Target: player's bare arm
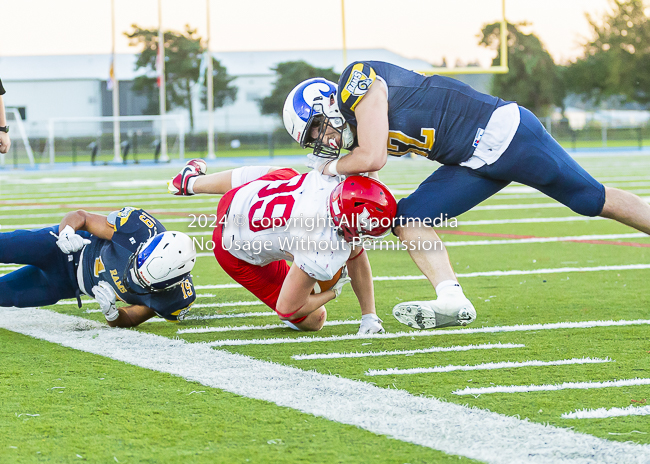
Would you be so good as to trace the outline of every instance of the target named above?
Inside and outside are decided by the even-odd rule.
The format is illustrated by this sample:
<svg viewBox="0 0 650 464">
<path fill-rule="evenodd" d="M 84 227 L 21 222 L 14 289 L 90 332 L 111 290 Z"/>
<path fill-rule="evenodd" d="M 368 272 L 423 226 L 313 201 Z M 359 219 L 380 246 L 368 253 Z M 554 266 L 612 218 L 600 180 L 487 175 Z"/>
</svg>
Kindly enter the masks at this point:
<svg viewBox="0 0 650 464">
<path fill-rule="evenodd" d="M 59 225 L 59 230 L 62 231 L 68 226 L 72 227 L 75 231 L 84 230 L 101 239 L 110 240 L 112 239 L 114 233 L 114 229 L 107 221 L 107 217 L 106 216 L 88 212 L 83 210 L 78 210 L 66 214 Z"/>
<path fill-rule="evenodd" d="M 168 191 L 174 195 L 185 196 L 189 196 L 197 194 L 224 194 L 233 188 L 233 172 L 238 170 L 228 170 L 207 175 L 207 165 L 203 159 L 194 159 L 189 161 L 177 175 L 172 180 L 168 182 Z M 256 173 L 261 176 L 283 168 L 270 167 L 266 167 L 263 172 Z"/>
<path fill-rule="evenodd" d="M 155 316 L 157 314 L 150 308 L 143 305 L 132 305 L 118 308 L 119 315 L 118 318 L 112 321 L 106 321 L 110 327 L 128 328 L 137 326 Z"/>
<path fill-rule="evenodd" d="M 348 175 L 363 173 L 370 171 L 379 171 L 387 162 L 387 142 L 389 129 L 388 112 L 388 98 L 385 86 L 382 82 L 377 80 L 370 87 L 363 99 L 358 104 L 355 110 L 357 121 L 357 134 L 358 146 L 348 155 L 338 160 L 336 167 L 337 174 Z M 326 166 L 324 174 L 333 175 Z"/>
<path fill-rule="evenodd" d="M 232 189 L 232 176 L 233 170 L 228 170 L 208 175 L 198 176 L 194 182 L 193 189 L 194 194 L 223 194 Z M 267 174 L 281 168 L 271 167 L 264 173 Z"/>
<path fill-rule="evenodd" d="M 374 288 L 371 267 L 367 254 L 363 248 L 354 248 L 347 262 L 348 275 L 351 279 L 352 288 L 359 302 L 362 315 L 371 314 L 376 314 L 374 294 Z"/>
</svg>

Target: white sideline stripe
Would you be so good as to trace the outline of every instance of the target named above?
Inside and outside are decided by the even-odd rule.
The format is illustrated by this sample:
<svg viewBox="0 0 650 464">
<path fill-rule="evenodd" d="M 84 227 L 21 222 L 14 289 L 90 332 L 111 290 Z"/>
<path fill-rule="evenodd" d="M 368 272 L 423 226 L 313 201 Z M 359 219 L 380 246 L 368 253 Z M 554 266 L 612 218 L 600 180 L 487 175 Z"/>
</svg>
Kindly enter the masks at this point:
<svg viewBox="0 0 650 464">
<path fill-rule="evenodd" d="M 560 418 L 567 419 L 583 419 L 606 418 L 626 416 L 637 416 L 650 415 L 650 406 L 637 406 L 631 405 L 625 408 L 613 408 L 609 409 L 605 408 L 576 410 L 570 413 L 563 413 Z"/>
<path fill-rule="evenodd" d="M 271 324 L 254 326 L 250 325 L 238 326 L 212 327 L 181 329 L 177 331 L 178 334 L 199 333 L 224 332 L 233 331 L 263 330 L 267 330 L 279 328 L 288 328 L 287 324 L 281 323 L 283 324 Z M 361 320 L 352 320 L 338 321 L 327 321 L 323 324 L 326 326 L 351 325 L 356 325 L 360 324 Z"/>
<path fill-rule="evenodd" d="M 462 390 L 457 390 L 451 393 L 458 395 L 471 395 L 495 393 L 521 393 L 539 391 L 553 391 L 569 389 L 590 389 L 633 386 L 644 385 L 650 385 L 650 378 L 637 378 L 633 379 L 600 382 L 567 382 L 560 384 L 556 384 L 519 386 L 515 385 L 509 386 L 501 386 L 478 388 L 472 388 L 468 387 Z"/>
<path fill-rule="evenodd" d="M 487 240 L 461 241 L 444 241 L 445 247 L 465 246 L 488 245 L 518 244 L 539 243 L 560 242 L 578 240 L 605 240 L 627 238 L 650 238 L 647 234 L 639 232 L 640 233 L 614 234 L 582 235 L 576 236 L 566 236 L 542 237 L 519 239 Z"/>
<path fill-rule="evenodd" d="M 445 335 L 465 335 L 481 333 L 519 332 L 543 330 L 574 329 L 601 327 L 640 325 L 650 325 L 650 320 L 624 320 L 616 321 L 611 320 L 605 321 L 565 322 L 555 323 L 490 327 L 417 331 L 364 335 L 337 335 L 325 337 L 270 338 L 266 339 L 236 340 L 217 340 L 206 344 L 210 346 L 260 345 L 266 345 L 292 343 L 307 343 L 369 339 L 392 339 L 406 337 L 425 337 Z"/>
<path fill-rule="evenodd" d="M 501 369 L 507 369 L 525 367 L 533 367 L 556 366 L 578 364 L 592 364 L 613 362 L 608 358 L 603 359 L 599 358 L 586 358 L 576 358 L 553 361 L 542 361 L 536 360 L 517 362 L 508 362 L 510 361 L 485 363 L 476 365 L 455 365 L 439 366 L 427 368 L 410 368 L 406 369 L 394 368 L 379 370 L 370 369 L 364 374 L 368 376 L 402 375 L 430 373 L 439 373 L 457 371 L 488 370 Z"/>
<path fill-rule="evenodd" d="M 611 441 L 553 426 L 545 425 L 425 397 L 415 396 L 403 390 L 380 388 L 368 383 L 299 369 L 210 348 L 204 344 L 192 344 L 134 330 L 110 329 L 101 324 L 81 318 L 35 309 L 15 310 L 4 308 L 0 310 L 0 327 L 33 337 L 156 371 L 170 374 L 249 398 L 261 400 L 340 423 L 351 425 L 395 439 L 493 464 L 559 462 L 582 464 L 589 462 L 610 463 L 647 463 L 650 459 L 650 446 Z"/>
<path fill-rule="evenodd" d="M 248 306 L 263 305 L 264 303 L 260 301 L 241 301 L 237 302 L 217 303 L 197 304 L 192 305 L 192 308 L 206 308 L 218 307 L 241 306 Z"/>
<path fill-rule="evenodd" d="M 298 355 L 293 355 L 291 359 L 298 360 L 329 359 L 371 357 L 401 355 L 408 355 L 439 352 L 457 352 L 473 350 L 501 349 L 516 348 L 524 348 L 524 344 L 499 343 L 493 344 L 488 344 L 442 347 L 434 347 L 422 349 L 372 352 L 328 353 L 320 354 Z"/>
<path fill-rule="evenodd" d="M 224 314 L 217 314 L 201 316 L 187 316 L 183 321 L 201 320 L 224 319 L 237 318 L 256 317 L 277 316 L 277 312 L 269 311 L 267 312 L 248 312 L 244 313 Z M 152 318 L 144 323 L 155 322 L 166 322 L 166 320 L 162 318 Z"/>
</svg>

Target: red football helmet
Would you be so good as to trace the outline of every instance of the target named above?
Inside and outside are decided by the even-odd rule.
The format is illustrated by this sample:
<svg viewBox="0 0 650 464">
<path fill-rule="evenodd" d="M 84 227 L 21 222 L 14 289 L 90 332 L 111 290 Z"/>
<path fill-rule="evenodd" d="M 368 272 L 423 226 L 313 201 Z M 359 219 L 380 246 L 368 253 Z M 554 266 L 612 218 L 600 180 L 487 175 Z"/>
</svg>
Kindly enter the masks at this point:
<svg viewBox="0 0 650 464">
<path fill-rule="evenodd" d="M 374 179 L 363 176 L 350 176 L 336 186 L 330 196 L 330 212 L 333 222 L 337 226 L 345 241 L 352 242 L 355 238 L 360 239 L 376 238 L 384 236 L 392 229 L 392 223 L 397 211 L 397 204 L 393 195 L 384 184 Z"/>
</svg>

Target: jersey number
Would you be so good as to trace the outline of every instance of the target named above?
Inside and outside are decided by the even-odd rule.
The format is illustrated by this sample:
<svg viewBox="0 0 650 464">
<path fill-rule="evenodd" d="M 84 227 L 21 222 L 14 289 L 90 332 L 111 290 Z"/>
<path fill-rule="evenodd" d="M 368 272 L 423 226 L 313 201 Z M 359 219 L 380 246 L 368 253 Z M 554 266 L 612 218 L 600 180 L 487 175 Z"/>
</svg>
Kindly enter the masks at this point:
<svg viewBox="0 0 650 464">
<path fill-rule="evenodd" d="M 387 146 L 388 154 L 394 156 L 402 156 L 410 152 L 426 157 L 430 154 L 423 150 L 431 151 L 435 140 L 435 129 L 431 128 L 422 128 L 420 136 L 425 139 L 422 141 L 409 136 L 400 131 L 389 131 Z"/>
<path fill-rule="evenodd" d="M 294 197 L 290 193 L 300 188 L 307 174 L 302 174 L 297 183 L 290 185 L 295 179 L 291 179 L 280 183 L 275 187 L 266 186 L 259 191 L 258 197 L 263 198 L 274 196 L 276 197 L 267 202 L 263 213 L 262 218 L 254 218 L 256 212 L 263 207 L 265 200 L 261 200 L 255 203 L 251 208 L 248 215 L 249 223 L 249 228 L 252 232 L 256 232 L 277 227 L 281 227 L 285 225 L 290 217 L 295 201 Z M 276 207 L 284 206 L 282 214 L 274 217 L 273 214 Z"/>
<path fill-rule="evenodd" d="M 193 295 L 193 291 L 191 283 L 187 280 L 185 280 L 181 282 L 181 287 L 183 294 L 185 300 Z"/>
</svg>

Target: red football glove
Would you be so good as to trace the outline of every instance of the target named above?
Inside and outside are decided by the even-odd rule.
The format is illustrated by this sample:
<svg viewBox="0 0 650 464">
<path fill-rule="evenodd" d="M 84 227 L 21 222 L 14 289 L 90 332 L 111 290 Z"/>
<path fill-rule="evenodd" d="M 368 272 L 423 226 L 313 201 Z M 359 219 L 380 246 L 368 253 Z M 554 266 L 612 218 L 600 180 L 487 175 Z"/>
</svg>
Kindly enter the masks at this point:
<svg viewBox="0 0 650 464">
<path fill-rule="evenodd" d="M 188 161 L 182 170 L 172 180 L 168 182 L 168 191 L 173 194 L 179 196 L 190 196 L 194 194 L 189 185 L 190 184 L 190 180 L 206 173 L 207 171 L 207 165 L 205 161 L 201 159 L 193 159 Z"/>
</svg>

